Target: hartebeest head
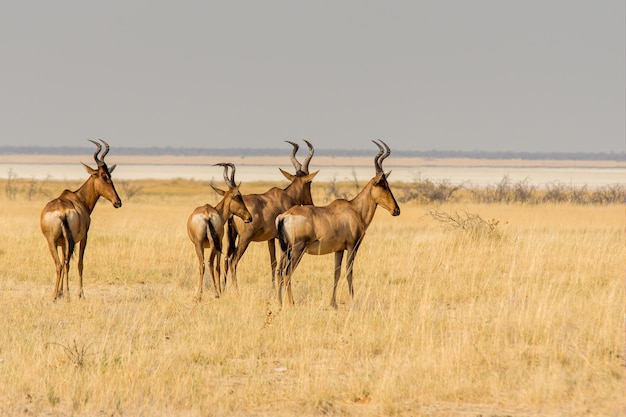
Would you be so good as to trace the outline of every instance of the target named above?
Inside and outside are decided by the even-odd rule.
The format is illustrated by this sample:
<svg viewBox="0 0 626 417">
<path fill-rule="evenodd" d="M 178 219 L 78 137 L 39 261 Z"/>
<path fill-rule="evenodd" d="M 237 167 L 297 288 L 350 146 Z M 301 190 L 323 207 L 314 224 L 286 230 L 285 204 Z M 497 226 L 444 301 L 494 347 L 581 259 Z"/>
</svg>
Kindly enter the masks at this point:
<svg viewBox="0 0 626 417">
<path fill-rule="evenodd" d="M 379 152 L 374 159 L 374 163 L 376 171 L 376 175 L 373 179 L 372 197 L 376 203 L 390 212 L 392 216 L 396 216 L 400 214 L 400 209 L 395 199 L 386 178 L 390 175 L 391 171 L 385 173 L 382 167 L 382 163 L 391 153 L 389 146 L 381 140 L 379 142 L 371 141 L 379 147 Z"/>
<path fill-rule="evenodd" d="M 302 183 L 298 186 L 302 188 L 301 204 L 312 205 L 313 203 L 311 192 L 311 183 L 314 177 L 317 175 L 318 171 L 314 172 L 313 174 L 309 174 L 309 164 L 314 154 L 314 148 L 309 141 L 304 140 L 308 147 L 309 151 L 303 163 L 300 163 L 296 158 L 296 154 L 299 149 L 299 145 L 297 143 L 290 141 L 285 141 L 292 145 L 291 161 L 296 171 L 295 174 L 291 174 L 280 168 L 281 173 L 293 184 Z"/>
<path fill-rule="evenodd" d="M 243 198 L 239 190 L 239 186 L 235 181 L 234 177 L 235 173 L 235 166 L 231 163 L 217 163 L 216 166 L 224 166 L 224 171 L 223 176 L 225 182 L 229 189 L 225 191 L 217 188 L 212 185 L 211 186 L 215 192 L 224 197 L 223 202 L 225 210 L 229 218 L 234 215 L 239 217 L 246 223 L 252 222 L 252 217 L 243 200 Z M 230 177 L 228 174 L 228 168 L 231 169 Z"/>
<path fill-rule="evenodd" d="M 97 150 L 94 154 L 94 159 L 97 165 L 96 170 L 81 162 L 85 169 L 91 176 L 93 183 L 93 188 L 98 197 L 101 196 L 105 198 L 111 202 L 116 209 L 122 206 L 122 202 L 117 193 L 110 174 L 115 170 L 116 164 L 109 167 L 107 165 L 104 161 L 104 157 L 108 154 L 110 148 L 107 142 L 101 139 L 100 140 L 105 147 L 105 149 L 100 156 L 98 155 L 102 149 L 102 145 L 94 140 L 88 140 L 97 146 Z"/>
</svg>

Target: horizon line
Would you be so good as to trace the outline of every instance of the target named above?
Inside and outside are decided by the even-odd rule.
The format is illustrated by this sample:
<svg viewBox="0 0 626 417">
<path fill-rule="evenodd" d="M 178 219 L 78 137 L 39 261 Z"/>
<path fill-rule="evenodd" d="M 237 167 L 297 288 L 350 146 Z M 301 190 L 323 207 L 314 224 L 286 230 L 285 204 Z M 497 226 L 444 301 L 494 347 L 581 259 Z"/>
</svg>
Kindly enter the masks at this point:
<svg viewBox="0 0 626 417">
<path fill-rule="evenodd" d="M 490 159 L 569 159 L 626 161 L 626 151 L 599 151 L 595 152 L 581 151 L 521 151 L 453 150 L 443 150 L 432 149 L 423 151 L 411 150 L 394 150 L 393 154 L 398 157 L 449 158 Z M 223 148 L 197 147 L 150 146 L 141 147 L 115 146 L 115 153 L 119 155 L 161 155 L 174 156 L 213 155 L 268 156 L 287 151 L 283 148 L 269 147 L 260 148 L 240 147 Z M 35 154 L 70 155 L 92 153 L 93 149 L 88 146 L 46 146 L 36 145 L 30 146 L 0 145 L 0 154 Z M 320 148 L 315 150 L 315 155 L 328 156 L 339 156 L 368 157 L 372 155 L 372 150 L 343 148 L 339 149 Z"/>
</svg>

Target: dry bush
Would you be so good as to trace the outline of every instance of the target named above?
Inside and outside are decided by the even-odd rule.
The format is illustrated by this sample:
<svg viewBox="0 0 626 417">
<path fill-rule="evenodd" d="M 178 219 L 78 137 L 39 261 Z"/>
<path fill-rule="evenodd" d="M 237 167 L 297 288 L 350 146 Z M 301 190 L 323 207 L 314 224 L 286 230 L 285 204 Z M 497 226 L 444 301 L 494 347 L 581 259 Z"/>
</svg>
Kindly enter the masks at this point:
<svg viewBox="0 0 626 417">
<path fill-rule="evenodd" d="M 402 187 L 401 186 L 402 193 L 398 200 L 401 202 L 406 202 L 415 201 L 421 203 L 444 203 L 452 201 L 456 192 L 463 189 L 464 185 L 452 185 L 449 180 L 433 181 L 427 178 L 422 178 L 419 174 L 412 183 L 406 184 Z"/>
<path fill-rule="evenodd" d="M 591 189 L 585 185 L 577 186 L 560 182 L 551 182 L 542 187 L 532 186 L 527 178 L 514 184 L 506 174 L 500 182 L 492 186 L 482 187 L 474 187 L 469 189 L 472 202 L 495 204 L 505 203 L 510 204 L 516 203 L 529 204 L 567 204 L 588 205 L 623 204 L 626 200 L 626 186 L 622 184 L 611 184 Z"/>
<path fill-rule="evenodd" d="M 543 196 L 542 202 L 547 203 L 563 203 L 575 201 L 579 202 L 584 202 L 581 198 L 581 194 L 583 197 L 586 193 L 581 193 L 577 195 L 577 200 L 574 200 L 573 192 L 573 187 L 567 185 L 559 182 L 553 182 L 546 184 L 547 190 Z"/>
<path fill-rule="evenodd" d="M 336 177 L 333 177 L 330 181 L 326 183 L 325 190 L 325 194 L 323 198 L 323 202 L 329 202 L 336 199 L 345 199 L 349 200 L 358 194 L 362 187 L 357 180 L 356 171 L 352 170 L 352 181 L 337 181 Z"/>
<path fill-rule="evenodd" d="M 55 342 L 50 342 L 46 344 L 47 347 L 52 346 L 56 346 L 61 348 L 65 354 L 65 355 L 68 360 L 73 366 L 81 368 L 86 365 L 86 359 L 89 354 L 88 351 L 91 344 L 83 344 L 79 345 L 74 338 L 73 343 L 70 343 L 67 344 Z"/>
<path fill-rule="evenodd" d="M 503 235 L 498 227 L 500 221 L 495 219 L 485 220 L 478 214 L 474 213 L 469 213 L 466 211 L 461 214 L 457 211 L 450 213 L 436 208 L 428 209 L 428 213 L 432 218 L 448 228 L 459 230 L 473 238 L 499 238 Z"/>
<path fill-rule="evenodd" d="M 591 190 L 586 186 L 576 187 L 570 184 L 566 184 L 558 182 L 547 183 L 547 190 L 543 195 L 541 201 L 545 203 L 559 204 L 568 203 L 583 205 L 592 204 L 600 205 L 613 204 L 622 204 L 626 202 L 626 185 L 622 184 L 611 184 L 595 188 Z"/>
<path fill-rule="evenodd" d="M 613 184 L 611 185 L 607 185 L 594 190 L 590 193 L 589 202 L 592 204 L 599 204 L 603 205 L 610 204 L 626 204 L 626 184 Z"/>
<path fill-rule="evenodd" d="M 529 179 L 525 179 L 513 184 L 506 174 L 498 183 L 493 186 L 489 186 L 484 188 L 476 187 L 471 190 L 472 201 L 482 203 L 529 203 L 533 204 L 538 202 L 537 188 L 529 183 Z"/>
<path fill-rule="evenodd" d="M 5 185 L 5 194 L 8 199 L 11 200 L 15 199 L 17 192 L 17 188 L 15 184 L 17 176 L 17 174 L 11 169 L 10 168 L 7 175 L 7 179 Z"/>
<path fill-rule="evenodd" d="M 120 180 L 115 180 L 115 184 L 123 191 L 125 200 L 129 201 L 133 199 L 137 195 L 142 193 L 144 187 L 140 183 L 136 181 Z"/>
</svg>

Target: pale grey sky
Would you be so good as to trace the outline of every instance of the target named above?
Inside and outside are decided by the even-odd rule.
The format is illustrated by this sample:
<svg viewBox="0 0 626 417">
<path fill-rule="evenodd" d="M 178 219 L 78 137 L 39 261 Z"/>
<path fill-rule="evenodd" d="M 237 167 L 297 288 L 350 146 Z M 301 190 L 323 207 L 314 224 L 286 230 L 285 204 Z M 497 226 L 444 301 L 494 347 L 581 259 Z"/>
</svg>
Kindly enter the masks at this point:
<svg viewBox="0 0 626 417">
<path fill-rule="evenodd" d="M 311 1 L 62 1 L 4 2 L 0 8 L 0 145 L 35 145 L 86 146 L 85 138 L 105 138 L 112 146 L 235 147 L 282 147 L 284 140 L 310 139 L 318 149 L 370 149 L 372 139 L 382 139 L 398 150 L 468 150 L 534 152 L 624 152 L 626 119 L 625 8 L 623 0 L 587 0 Z"/>
</svg>

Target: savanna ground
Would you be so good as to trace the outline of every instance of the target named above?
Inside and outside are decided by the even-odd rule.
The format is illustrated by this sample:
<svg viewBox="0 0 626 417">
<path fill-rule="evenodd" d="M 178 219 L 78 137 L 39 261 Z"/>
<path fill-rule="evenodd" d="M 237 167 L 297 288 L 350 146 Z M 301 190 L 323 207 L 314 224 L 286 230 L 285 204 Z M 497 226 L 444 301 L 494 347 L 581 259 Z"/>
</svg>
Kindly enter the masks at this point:
<svg viewBox="0 0 626 417">
<path fill-rule="evenodd" d="M 339 286 L 337 311 L 329 307 L 334 256 L 305 257 L 293 277 L 296 306 L 277 312 L 276 297 L 271 287 L 266 244 L 253 242 L 239 266 L 239 294 L 229 287 L 223 297 L 215 300 L 209 287 L 200 303 L 193 301 L 198 262 L 185 230 L 186 219 L 195 206 L 218 201 L 206 182 L 177 180 L 117 183 L 124 205 L 117 210 L 102 198 L 94 211 L 85 260 L 85 300 L 76 297 L 76 261 L 70 272 L 71 302 L 52 302 L 53 264 L 39 229 L 39 210 L 65 188 L 76 189 L 80 183 L 14 181 L 12 194 L 0 193 L 0 286 L 2 330 L 0 340 L 0 415 L 89 416 L 317 416 L 620 416 L 624 414 L 625 224 L 624 203 L 584 204 L 547 200 L 489 202 L 460 189 L 438 202 L 417 198 L 401 203 L 402 215 L 393 218 L 380 207 L 360 249 L 355 266 L 355 299 L 351 302 L 343 277 Z M 314 200 L 320 205 L 332 195 L 354 195 L 354 184 L 313 184 Z M 262 192 L 274 183 L 243 183 L 243 192 Z M 391 184 L 396 196 L 407 195 L 400 184 Z M 6 181 L 0 182 L 1 191 L 8 190 Z"/>
</svg>

